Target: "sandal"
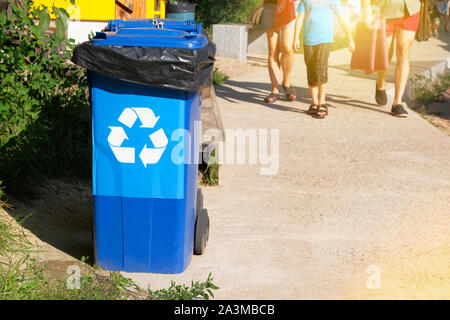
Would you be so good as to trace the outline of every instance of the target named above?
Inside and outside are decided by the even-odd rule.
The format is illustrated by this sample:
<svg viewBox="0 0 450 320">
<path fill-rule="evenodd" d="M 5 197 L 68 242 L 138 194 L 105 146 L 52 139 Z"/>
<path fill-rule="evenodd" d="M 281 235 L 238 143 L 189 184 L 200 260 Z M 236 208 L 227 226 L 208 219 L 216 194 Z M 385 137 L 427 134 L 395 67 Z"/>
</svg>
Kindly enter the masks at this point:
<svg viewBox="0 0 450 320">
<path fill-rule="evenodd" d="M 283 85 L 282 86 L 285 92 L 287 100 L 290 101 L 294 101 L 296 99 L 296 95 L 295 88 L 291 86 L 289 87 L 287 87 Z"/>
<path fill-rule="evenodd" d="M 319 106 L 314 104 L 312 104 L 311 106 L 310 104 L 309 110 L 308 108 L 307 114 L 312 115 L 316 114 L 319 108 Z"/>
<path fill-rule="evenodd" d="M 272 93 L 274 92 L 270 93 L 267 97 L 265 97 L 264 101 L 267 103 L 272 103 L 276 102 L 279 96 L 279 94 L 277 93 Z"/>
<path fill-rule="evenodd" d="M 317 110 L 315 114 L 313 116 L 319 119 L 323 119 L 324 118 L 328 115 L 328 108 L 326 104 L 324 105 L 320 105 Z"/>
</svg>

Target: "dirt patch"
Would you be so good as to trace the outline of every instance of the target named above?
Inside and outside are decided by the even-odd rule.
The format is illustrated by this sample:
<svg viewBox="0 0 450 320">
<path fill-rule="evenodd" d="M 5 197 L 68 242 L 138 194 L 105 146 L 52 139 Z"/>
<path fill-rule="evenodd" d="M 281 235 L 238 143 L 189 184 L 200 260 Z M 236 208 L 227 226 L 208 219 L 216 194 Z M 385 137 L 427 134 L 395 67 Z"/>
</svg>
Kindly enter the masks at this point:
<svg viewBox="0 0 450 320">
<path fill-rule="evenodd" d="M 417 105 L 412 108 L 422 115 L 423 119 L 424 118 L 435 126 L 443 131 L 449 135 L 450 135 L 450 98 L 448 98 L 443 101 L 434 102 L 426 106 L 421 105 Z M 448 91 L 450 96 L 450 89 L 446 91 Z"/>
<path fill-rule="evenodd" d="M 450 135 L 450 86 L 450 72 L 447 71 L 444 75 L 440 76 L 440 80 L 434 83 L 427 80 L 421 79 L 422 80 L 418 88 L 415 88 L 417 99 L 412 103 L 411 108 L 420 113 L 422 117 L 449 135 Z M 420 79 L 416 81 L 420 82 Z"/>
<path fill-rule="evenodd" d="M 21 227 L 17 221 L 13 218 L 4 210 L 0 208 L 0 221 L 8 223 L 11 227 L 11 232 L 22 234 L 27 238 L 24 241 L 27 249 L 23 251 L 19 248 L 19 250 L 11 253 L 7 253 L 0 258 L 0 262 L 11 263 L 22 261 L 28 255 L 37 261 L 37 265 L 46 265 L 45 273 L 48 278 L 62 280 L 66 279 L 68 275 L 67 272 L 69 266 L 77 265 L 81 270 L 85 270 L 88 266 L 70 256 L 54 247 L 42 241 L 27 229 Z"/>
<path fill-rule="evenodd" d="M 424 115 L 423 117 L 427 120 L 432 124 L 443 131 L 449 135 L 450 135 L 450 120 L 448 119 L 444 119 L 439 116 L 433 115 Z M 442 107 L 449 108 L 449 105 L 444 106 Z"/>
<path fill-rule="evenodd" d="M 0 220 L 4 221 L 10 225 L 15 232 L 23 232 L 30 246 L 29 251 L 30 256 L 38 261 L 38 265 L 45 265 L 45 274 L 50 279 L 64 280 L 68 276 L 67 271 L 69 266 L 77 265 L 83 271 L 90 267 L 79 260 L 83 257 L 89 257 L 88 262 L 93 262 L 92 237 L 93 204 L 90 183 L 77 181 L 68 182 L 58 181 L 49 181 L 36 193 L 37 197 L 32 199 L 28 198 L 20 201 L 13 197 L 9 197 L 7 205 L 0 209 Z M 20 252 L 11 256 L 15 259 L 20 259 Z"/>
<path fill-rule="evenodd" d="M 37 245 L 39 261 L 74 261 L 79 260 L 83 257 L 89 257 L 88 262 L 92 262 L 93 254 L 92 236 L 93 218 L 93 201 L 90 183 L 77 181 L 68 182 L 58 181 L 49 181 L 38 191 L 36 199 L 28 199 L 20 201 L 13 197 L 8 198 L 9 207 L 4 208 L 6 215 L 16 223 L 20 221 L 30 240 Z"/>
<path fill-rule="evenodd" d="M 70 261 L 52 260 L 47 260 L 45 261 L 41 261 L 37 264 L 43 267 L 44 274 L 48 279 L 64 281 L 67 279 L 71 272 L 75 271 L 74 266 L 78 267 L 81 274 L 85 274 L 89 272 L 90 268 L 89 266 L 79 261 L 75 260 Z M 102 271 L 103 273 L 106 271 Z"/>
</svg>

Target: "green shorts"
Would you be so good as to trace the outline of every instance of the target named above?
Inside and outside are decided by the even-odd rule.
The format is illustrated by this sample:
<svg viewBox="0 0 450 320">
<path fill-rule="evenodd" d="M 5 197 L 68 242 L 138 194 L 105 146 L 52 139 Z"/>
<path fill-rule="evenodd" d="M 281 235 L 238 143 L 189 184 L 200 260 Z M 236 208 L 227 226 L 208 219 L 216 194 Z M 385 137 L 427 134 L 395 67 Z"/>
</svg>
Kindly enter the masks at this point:
<svg viewBox="0 0 450 320">
<path fill-rule="evenodd" d="M 323 83 L 328 83 L 328 60 L 331 49 L 332 43 L 322 43 L 320 44 L 311 46 L 307 45 L 304 45 L 304 59 L 307 69 L 307 73 L 308 85 L 313 87 Z"/>
</svg>

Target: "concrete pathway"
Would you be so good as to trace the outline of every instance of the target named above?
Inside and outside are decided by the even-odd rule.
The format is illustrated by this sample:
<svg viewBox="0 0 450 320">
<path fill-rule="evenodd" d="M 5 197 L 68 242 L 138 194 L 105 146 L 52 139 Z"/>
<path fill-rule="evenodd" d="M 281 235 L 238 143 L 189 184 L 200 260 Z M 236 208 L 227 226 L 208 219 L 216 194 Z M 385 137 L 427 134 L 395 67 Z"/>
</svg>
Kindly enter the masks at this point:
<svg viewBox="0 0 450 320">
<path fill-rule="evenodd" d="M 180 275 L 127 274 L 140 284 L 154 289 L 168 286 L 171 280 L 188 283 L 192 280 L 204 280 L 211 271 L 221 289 L 217 293 L 216 298 L 231 299 L 436 298 L 450 298 L 450 138 L 411 111 L 408 120 L 390 116 L 390 107 L 380 108 L 373 104 L 374 75 L 367 77 L 361 72 L 349 72 L 350 56 L 346 50 L 333 52 L 330 58 L 328 101 L 332 106 L 329 117 L 323 120 L 313 119 L 305 113 L 310 103 L 302 55 L 296 55 L 294 82 L 298 93 L 297 102 L 280 101 L 272 106 L 261 102 L 270 89 L 267 69 L 251 65 L 250 71 L 233 78 L 216 90 L 225 129 L 279 129 L 279 169 L 277 175 L 265 176 L 260 174 L 261 165 L 223 165 L 221 169 L 221 186 L 204 188 L 205 202 L 211 217 L 211 235 L 206 255 L 195 257 L 186 272 Z M 412 56 L 413 71 L 418 72 L 450 56 L 448 43 L 436 40 L 414 44 Z"/>
</svg>

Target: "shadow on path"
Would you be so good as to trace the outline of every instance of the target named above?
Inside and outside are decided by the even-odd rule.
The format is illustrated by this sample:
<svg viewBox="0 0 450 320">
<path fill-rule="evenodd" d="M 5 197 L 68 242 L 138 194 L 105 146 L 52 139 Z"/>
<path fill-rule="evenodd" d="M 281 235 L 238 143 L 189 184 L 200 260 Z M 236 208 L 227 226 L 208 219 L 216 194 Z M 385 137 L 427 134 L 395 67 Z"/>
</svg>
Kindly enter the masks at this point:
<svg viewBox="0 0 450 320">
<path fill-rule="evenodd" d="M 346 76 L 359 78 L 372 80 L 376 81 L 377 77 L 377 73 L 375 72 L 371 74 L 367 75 L 363 71 L 359 70 L 351 70 L 349 64 L 343 64 L 341 65 L 335 65 L 329 66 L 329 68 L 344 71 L 346 72 Z M 410 75 L 411 77 L 416 74 L 420 74 L 432 66 L 436 65 L 442 62 L 440 59 L 435 61 L 411 61 L 410 66 Z M 386 82 L 390 83 L 394 83 L 394 76 L 395 72 L 396 64 L 395 62 L 391 62 L 388 73 L 386 77 Z M 375 88 L 375 81 L 373 86 Z"/>
<path fill-rule="evenodd" d="M 93 215 L 94 213 L 92 192 L 90 182 L 74 182 L 51 181 L 45 184 L 41 189 L 36 199 L 21 200 L 20 202 L 15 199 L 9 199 L 9 203 L 13 205 L 14 209 L 3 208 L 6 212 L 20 223 L 42 241 L 47 243 L 54 247 L 79 260 L 83 257 L 89 257 L 87 262 L 94 263 L 93 242 L 93 237 L 92 233 L 93 227 Z"/>
<path fill-rule="evenodd" d="M 223 85 L 215 86 L 216 95 L 225 100 L 232 103 L 238 103 L 242 102 L 255 104 L 259 106 L 281 111 L 286 111 L 306 114 L 306 110 L 298 108 L 295 102 L 299 102 L 308 105 L 311 103 L 309 89 L 305 88 L 295 87 L 297 95 L 297 98 L 292 107 L 278 104 L 269 104 L 264 102 L 264 98 L 270 93 L 271 85 L 267 83 L 251 82 L 241 82 L 233 80 L 229 80 Z M 331 107 L 336 108 L 336 105 L 344 105 L 368 110 L 388 114 L 390 115 L 390 112 L 385 111 L 375 104 L 363 101 L 352 99 L 347 96 L 331 94 L 327 94 L 327 100 Z M 287 102 L 282 92 L 279 101 Z"/>
</svg>

